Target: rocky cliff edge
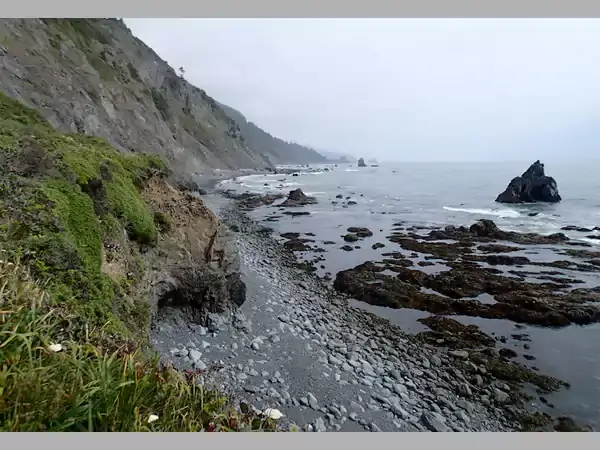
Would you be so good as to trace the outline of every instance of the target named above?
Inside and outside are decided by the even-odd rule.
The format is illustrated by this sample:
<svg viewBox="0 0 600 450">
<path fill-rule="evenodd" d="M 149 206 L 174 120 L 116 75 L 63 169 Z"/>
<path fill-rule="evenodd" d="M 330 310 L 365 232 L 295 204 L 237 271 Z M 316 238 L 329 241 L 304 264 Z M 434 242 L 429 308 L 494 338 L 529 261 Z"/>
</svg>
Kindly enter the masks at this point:
<svg viewBox="0 0 600 450">
<path fill-rule="evenodd" d="M 217 103 L 202 90 L 192 85 L 180 76 L 148 46 L 134 36 L 120 19 L 0 19 L 0 87 L 5 94 L 37 110 L 52 126 L 64 132 L 85 134 L 104 138 L 121 151 L 159 154 L 175 172 L 186 173 L 199 172 L 207 168 L 237 169 L 241 168 L 258 169 L 271 166 L 266 158 L 248 148 L 236 123 L 226 115 Z"/>
</svg>

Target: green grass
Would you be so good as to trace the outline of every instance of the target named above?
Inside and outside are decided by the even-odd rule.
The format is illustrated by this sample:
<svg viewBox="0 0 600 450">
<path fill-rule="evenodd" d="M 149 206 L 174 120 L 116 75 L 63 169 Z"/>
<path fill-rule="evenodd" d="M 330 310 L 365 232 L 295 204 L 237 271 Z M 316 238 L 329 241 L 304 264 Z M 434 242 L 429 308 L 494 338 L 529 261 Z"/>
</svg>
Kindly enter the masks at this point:
<svg viewBox="0 0 600 450">
<path fill-rule="evenodd" d="M 233 408 L 228 398 L 215 391 L 205 389 L 197 380 L 198 375 L 186 376 L 168 367 L 160 365 L 156 356 L 144 351 L 130 342 L 105 335 L 101 328 L 92 327 L 64 306 L 54 306 L 42 288 L 29 277 L 25 268 L 19 264 L 1 260 L 0 265 L 0 431 L 226 431 L 275 430 L 276 426 L 272 420 L 261 418 L 244 408 L 240 411 Z M 63 350 L 56 352 L 51 347 L 59 343 Z M 150 415 L 159 416 L 156 421 L 149 423 Z"/>
</svg>

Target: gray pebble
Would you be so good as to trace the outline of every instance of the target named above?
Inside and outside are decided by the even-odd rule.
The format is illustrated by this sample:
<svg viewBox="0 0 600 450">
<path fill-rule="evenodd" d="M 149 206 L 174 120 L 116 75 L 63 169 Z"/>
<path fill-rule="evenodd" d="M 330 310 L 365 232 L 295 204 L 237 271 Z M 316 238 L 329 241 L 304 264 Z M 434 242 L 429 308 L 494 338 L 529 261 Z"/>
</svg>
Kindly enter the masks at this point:
<svg viewBox="0 0 600 450">
<path fill-rule="evenodd" d="M 316 432 L 325 432 L 326 430 L 326 428 L 324 420 L 320 417 L 316 419 L 314 423 L 314 427 Z"/>
<path fill-rule="evenodd" d="M 342 361 L 334 356 L 333 355 L 329 355 L 329 363 L 336 365 L 341 365 L 342 363 Z"/>
<path fill-rule="evenodd" d="M 424 412 L 420 419 L 422 424 L 426 426 L 430 431 L 439 432 L 446 432 L 451 430 L 444 422 L 446 421 L 441 416 L 435 413 L 429 412 Z"/>
<path fill-rule="evenodd" d="M 308 404 L 312 409 L 316 410 L 320 409 L 318 407 L 318 402 L 316 398 L 311 392 L 307 393 L 307 400 Z"/>
</svg>

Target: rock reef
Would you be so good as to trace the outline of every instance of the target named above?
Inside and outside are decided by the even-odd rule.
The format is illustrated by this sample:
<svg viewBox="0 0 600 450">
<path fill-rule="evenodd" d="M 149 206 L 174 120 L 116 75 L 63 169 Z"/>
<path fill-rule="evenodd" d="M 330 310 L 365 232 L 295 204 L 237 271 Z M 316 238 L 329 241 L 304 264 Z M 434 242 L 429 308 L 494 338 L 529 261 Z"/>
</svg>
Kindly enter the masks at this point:
<svg viewBox="0 0 600 450">
<path fill-rule="evenodd" d="M 385 254 L 382 261 L 368 262 L 338 273 L 334 283 L 336 289 L 364 302 L 379 306 L 416 309 L 442 315 L 459 315 L 511 320 L 516 322 L 555 327 L 577 324 L 600 322 L 600 290 L 596 288 L 571 289 L 571 285 L 581 281 L 555 276 L 554 272 L 533 273 L 511 270 L 507 276 L 497 266 L 530 266 L 565 268 L 586 272 L 600 272 L 592 260 L 581 262 L 569 261 L 535 262 L 524 256 L 510 256 L 504 253 L 520 250 L 494 241 L 512 242 L 524 245 L 557 244 L 569 242 L 561 233 L 548 236 L 501 231 L 492 220 L 481 220 L 468 227 L 447 227 L 443 230 L 432 230 L 426 235 L 396 232 L 388 239 L 407 251 L 424 258 L 418 266 L 432 265 L 428 260 L 438 260 L 437 264 L 450 269 L 434 274 L 408 268 L 413 265 L 413 261 L 400 252 Z M 492 301 L 479 300 L 482 294 L 492 296 Z M 582 257 L 595 257 L 587 252 L 579 252 Z M 525 280 L 534 277 L 535 282 Z M 575 255 L 575 251 L 565 252 Z"/>
<path fill-rule="evenodd" d="M 557 184 L 553 177 L 545 176 L 544 165 L 538 160 L 531 165 L 520 177 L 516 177 L 511 180 L 505 191 L 498 195 L 495 202 L 504 203 L 528 203 L 541 202 L 556 203 L 562 200 L 559 194 Z"/>
</svg>

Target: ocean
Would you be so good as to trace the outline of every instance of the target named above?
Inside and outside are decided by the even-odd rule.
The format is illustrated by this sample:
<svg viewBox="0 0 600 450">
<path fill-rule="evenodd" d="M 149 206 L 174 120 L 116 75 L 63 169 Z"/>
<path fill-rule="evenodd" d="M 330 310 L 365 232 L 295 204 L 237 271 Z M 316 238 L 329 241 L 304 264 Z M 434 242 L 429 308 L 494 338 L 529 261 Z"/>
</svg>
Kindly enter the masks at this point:
<svg viewBox="0 0 600 450">
<path fill-rule="evenodd" d="M 558 204 L 505 205 L 494 202 L 497 195 L 504 190 L 510 180 L 526 170 L 530 162 L 502 163 L 381 163 L 379 167 L 358 168 L 354 165 L 311 165 L 312 172 L 298 172 L 298 176 L 275 174 L 246 176 L 221 183 L 220 188 L 253 193 L 286 193 L 300 187 L 305 194 L 317 198 L 318 204 L 303 207 L 310 215 L 294 217 L 282 215 L 278 207 L 267 206 L 251 211 L 249 215 L 279 233 L 292 232 L 309 233 L 317 246 L 326 241 L 333 241 L 337 245 L 323 246 L 327 252 L 298 254 L 299 260 L 319 258 L 316 264 L 320 276 L 327 274 L 334 278 L 337 272 L 348 269 L 369 260 L 378 261 L 382 252 L 393 250 L 395 245 L 386 239 L 395 223 L 402 222 L 407 226 L 427 226 L 469 225 L 482 218 L 492 219 L 502 230 L 546 234 L 562 232 L 571 238 L 590 244 L 589 250 L 600 251 L 600 230 L 586 233 L 560 230 L 569 225 L 592 229 L 600 226 L 600 191 L 599 162 L 577 162 L 545 164 L 546 174 L 555 178 L 563 201 Z M 517 361 L 538 368 L 541 373 L 554 376 L 570 383 L 572 388 L 547 396 L 547 401 L 555 406 L 548 411 L 555 415 L 567 415 L 600 430 L 600 324 L 553 329 L 531 326 L 519 327 L 519 333 L 528 334 L 527 353 L 536 357 L 533 361 L 524 359 L 523 341 L 511 341 L 511 333 L 515 333 L 516 324 L 506 320 L 453 316 L 462 323 L 478 325 L 485 333 L 509 337 L 505 345 L 517 351 Z M 363 308 L 387 319 L 409 332 L 419 332 L 426 328 L 415 319 L 429 316 L 426 312 L 403 309 L 397 310 L 351 301 L 351 307 Z M 345 243 L 341 238 L 349 227 L 367 227 L 375 234 L 350 253 L 339 248 Z M 564 272 L 585 282 L 580 287 L 600 286 L 600 273 Z M 537 255 L 527 254 L 528 258 L 549 261 L 558 259 L 551 249 L 542 248 Z M 376 242 L 384 243 L 386 248 L 374 250 L 370 246 Z"/>
</svg>

